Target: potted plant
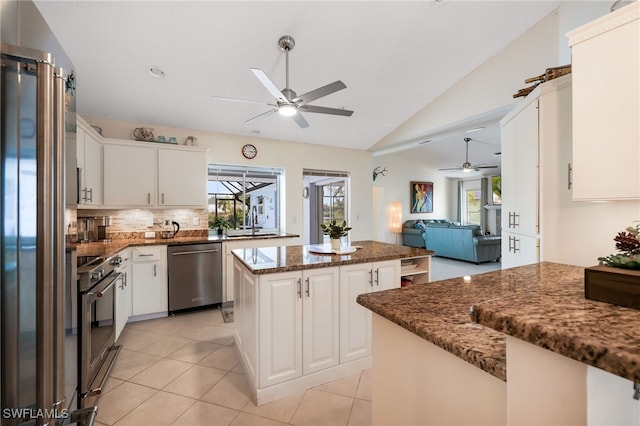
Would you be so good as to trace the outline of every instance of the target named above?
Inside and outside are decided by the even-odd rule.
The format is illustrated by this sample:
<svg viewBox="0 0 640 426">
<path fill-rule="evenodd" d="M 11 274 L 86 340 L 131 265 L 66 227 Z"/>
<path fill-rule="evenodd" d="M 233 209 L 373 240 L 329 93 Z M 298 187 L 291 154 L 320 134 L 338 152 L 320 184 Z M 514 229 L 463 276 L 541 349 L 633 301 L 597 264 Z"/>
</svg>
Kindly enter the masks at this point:
<svg viewBox="0 0 640 426">
<path fill-rule="evenodd" d="M 215 229 L 217 229 L 217 233 L 218 235 L 222 235 L 224 230 L 227 229 L 231 228 L 231 224 L 227 221 L 226 220 L 221 218 L 222 217 L 217 217 L 211 222 L 210 223 L 210 228 Z"/>
<path fill-rule="evenodd" d="M 640 225 L 626 227 L 626 230 L 618 233 L 614 239 L 616 248 L 620 253 L 598 258 L 601 263 L 607 266 L 628 269 L 640 270 Z"/>
<path fill-rule="evenodd" d="M 331 246 L 332 250 L 338 251 L 340 248 L 340 238 L 347 235 L 352 228 L 347 226 L 346 220 L 341 225 L 337 224 L 336 220 L 332 220 L 329 224 L 321 224 L 321 228 L 324 234 L 329 236 L 331 241 Z"/>
</svg>

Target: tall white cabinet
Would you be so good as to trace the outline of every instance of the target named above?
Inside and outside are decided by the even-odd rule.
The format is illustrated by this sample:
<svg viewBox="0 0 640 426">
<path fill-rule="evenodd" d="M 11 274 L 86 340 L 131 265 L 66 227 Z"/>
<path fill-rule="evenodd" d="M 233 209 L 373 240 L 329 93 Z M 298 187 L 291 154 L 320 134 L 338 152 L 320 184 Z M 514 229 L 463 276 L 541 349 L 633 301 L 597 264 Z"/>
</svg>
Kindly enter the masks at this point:
<svg viewBox="0 0 640 426">
<path fill-rule="evenodd" d="M 634 2 L 572 31 L 567 34 L 572 51 L 573 91 L 573 164 L 575 183 L 573 194 L 575 200 L 613 200 L 640 199 L 640 92 L 640 2 Z"/>
<path fill-rule="evenodd" d="M 551 231 L 556 228 L 561 198 L 571 200 L 570 183 L 571 143 L 571 75 L 541 84 L 508 114 L 502 120 L 502 267 L 507 268 L 534 263 L 547 258 L 544 254 L 546 246 L 552 247 L 561 237 Z"/>
</svg>

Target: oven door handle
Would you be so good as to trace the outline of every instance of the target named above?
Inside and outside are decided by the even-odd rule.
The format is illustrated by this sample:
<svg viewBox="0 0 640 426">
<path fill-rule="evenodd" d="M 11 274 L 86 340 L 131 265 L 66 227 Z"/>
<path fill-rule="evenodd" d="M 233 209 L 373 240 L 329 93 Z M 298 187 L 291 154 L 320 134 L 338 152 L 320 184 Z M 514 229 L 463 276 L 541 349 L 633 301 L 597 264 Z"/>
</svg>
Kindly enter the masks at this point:
<svg viewBox="0 0 640 426">
<path fill-rule="evenodd" d="M 109 284 L 100 291 L 94 292 L 92 291 L 87 293 L 87 295 L 91 300 L 95 300 L 95 298 L 98 298 L 103 297 L 104 294 L 114 285 L 117 280 L 121 278 L 123 274 L 120 272 L 118 272 L 114 274 L 113 278 L 109 283 Z"/>
</svg>

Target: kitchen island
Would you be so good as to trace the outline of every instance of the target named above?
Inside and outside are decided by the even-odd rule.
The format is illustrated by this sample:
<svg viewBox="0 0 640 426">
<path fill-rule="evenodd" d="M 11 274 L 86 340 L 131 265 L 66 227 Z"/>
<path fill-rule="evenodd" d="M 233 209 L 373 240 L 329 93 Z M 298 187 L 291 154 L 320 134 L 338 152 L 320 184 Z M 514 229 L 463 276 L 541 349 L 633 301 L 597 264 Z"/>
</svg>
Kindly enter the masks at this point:
<svg viewBox="0 0 640 426">
<path fill-rule="evenodd" d="M 425 286 L 358 296 L 358 302 L 375 312 L 373 323 L 373 376 L 373 424 L 622 424 L 621 418 L 637 425 L 640 420 L 640 403 L 633 399 L 633 384 L 640 376 L 640 311 L 584 299 L 584 268 L 547 262 L 537 264 L 476 275 L 466 282 L 461 278 L 439 281 Z M 620 395 L 592 386 L 592 375 L 611 375 L 607 380 L 620 380 L 629 389 Z M 593 398 L 599 392 L 612 394 L 600 404 Z M 612 405 L 612 398 L 621 398 L 625 401 Z M 405 388 L 401 394 L 395 391 L 402 384 Z"/>
<path fill-rule="evenodd" d="M 351 374 L 359 372 L 371 366 L 371 313 L 357 304 L 356 299 L 359 294 L 400 287 L 401 276 L 414 277 L 416 288 L 428 276 L 432 251 L 371 241 L 354 242 L 349 254 L 325 254 L 319 246 L 285 246 L 239 249 L 232 250 L 234 258 L 234 305 L 235 340 L 248 381 L 258 405 Z"/>
</svg>

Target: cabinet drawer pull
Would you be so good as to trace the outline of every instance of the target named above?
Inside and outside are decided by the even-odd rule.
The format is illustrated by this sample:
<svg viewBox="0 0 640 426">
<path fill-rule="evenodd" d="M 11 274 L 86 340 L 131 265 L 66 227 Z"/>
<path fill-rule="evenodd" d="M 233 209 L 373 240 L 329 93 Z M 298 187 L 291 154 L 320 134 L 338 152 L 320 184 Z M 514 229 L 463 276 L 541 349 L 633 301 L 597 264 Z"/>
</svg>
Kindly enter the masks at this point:
<svg viewBox="0 0 640 426">
<path fill-rule="evenodd" d="M 373 271 L 371 270 L 370 269 L 369 274 L 370 275 L 369 282 L 370 286 L 373 287 Z"/>
<path fill-rule="evenodd" d="M 161 203 L 164 204 L 165 204 L 165 195 L 164 191 L 161 195 Z"/>
<path fill-rule="evenodd" d="M 305 290 L 307 298 L 311 297 L 310 296 L 310 288 L 309 277 L 307 277 L 305 281 L 306 286 L 306 290 Z"/>
<path fill-rule="evenodd" d="M 297 282 L 297 292 L 298 298 L 302 299 L 302 288 L 301 279 L 298 279 Z"/>
<path fill-rule="evenodd" d="M 376 286 L 379 286 L 379 268 L 376 268 L 375 274 L 376 272 L 376 278 L 375 280 Z"/>
<path fill-rule="evenodd" d="M 150 204 L 151 204 L 151 195 L 150 191 L 147 195 L 147 203 Z"/>
</svg>

